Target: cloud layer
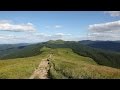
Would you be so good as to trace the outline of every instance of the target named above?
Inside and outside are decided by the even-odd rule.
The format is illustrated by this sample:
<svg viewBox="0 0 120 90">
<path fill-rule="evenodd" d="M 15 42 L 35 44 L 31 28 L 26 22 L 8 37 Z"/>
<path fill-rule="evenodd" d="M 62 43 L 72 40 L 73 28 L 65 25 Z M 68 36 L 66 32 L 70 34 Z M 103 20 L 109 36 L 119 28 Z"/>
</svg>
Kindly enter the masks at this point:
<svg viewBox="0 0 120 90">
<path fill-rule="evenodd" d="M 62 26 L 60 25 L 55 25 L 54 28 L 62 28 Z"/>
<path fill-rule="evenodd" d="M 118 21 L 110 22 L 99 24 L 97 24 L 89 25 L 89 29 L 92 31 L 97 32 L 109 32 L 116 31 L 120 31 L 120 20 Z"/>
<path fill-rule="evenodd" d="M 55 40 L 59 39 L 66 40 L 72 40 L 71 35 L 72 34 L 57 33 L 50 35 L 51 34 L 40 33 L 37 31 L 32 23 L 20 24 L 15 24 L 13 21 L 9 20 L 0 20 L 0 31 L 10 31 L 8 32 L 4 32 L 6 33 L 2 32 L 0 35 L 0 41 L 1 41 L 0 43 L 5 43 L 3 44 L 7 43 L 5 44 L 10 43 L 22 43 L 20 42 L 25 43 L 29 43 L 42 42 L 50 40 Z M 62 25 L 59 25 L 55 24 L 57 25 L 47 26 L 46 27 L 46 28 L 53 29 L 58 29 L 62 28 Z M 29 32 L 33 32 L 31 33 L 27 33 Z M 36 31 L 37 32 L 34 32 L 32 31 Z"/>
<path fill-rule="evenodd" d="M 63 27 L 62 25 L 54 25 L 52 26 L 47 26 L 44 28 L 51 29 L 59 29 Z"/>
<path fill-rule="evenodd" d="M 70 37 L 72 35 L 70 34 L 57 33 L 52 35 L 50 35 L 42 33 L 37 33 L 33 35 L 33 36 L 42 41 L 54 40 L 61 39 L 65 40 L 65 39 Z"/>
<path fill-rule="evenodd" d="M 15 35 L 11 34 L 13 35 L 8 35 L 0 34 L 0 40 L 1 42 L 0 43 L 22 43 L 20 42 L 25 43 L 29 43 L 44 42 L 50 40 L 58 40 L 56 39 L 69 40 L 71 38 L 71 34 L 69 34 L 57 33 L 52 35 L 41 33 L 31 33 L 27 34 L 27 33 L 23 35 L 17 35 L 13 34 Z"/>
<path fill-rule="evenodd" d="M 33 25 L 32 23 L 20 24 L 14 24 L 9 21 L 5 20 L 0 20 L 0 31 L 6 31 L 19 32 L 27 32 L 36 31 L 36 30 Z"/>
<path fill-rule="evenodd" d="M 120 16 L 120 11 L 106 11 L 104 12 L 110 14 L 110 16 L 117 17 L 115 16 Z"/>
<path fill-rule="evenodd" d="M 119 40 L 120 38 L 120 20 L 118 21 L 110 22 L 98 24 L 89 25 L 89 29 L 88 27 L 89 31 L 88 36 L 89 39 L 100 40 Z"/>
</svg>

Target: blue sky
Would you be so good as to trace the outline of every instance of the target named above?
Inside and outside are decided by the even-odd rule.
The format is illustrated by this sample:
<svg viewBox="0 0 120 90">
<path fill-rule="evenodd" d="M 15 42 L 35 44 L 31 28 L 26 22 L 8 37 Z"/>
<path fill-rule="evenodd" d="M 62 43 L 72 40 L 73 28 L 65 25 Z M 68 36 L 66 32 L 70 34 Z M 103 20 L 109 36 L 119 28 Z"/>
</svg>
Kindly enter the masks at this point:
<svg viewBox="0 0 120 90">
<path fill-rule="evenodd" d="M 0 11 L 0 43 L 28 43 L 41 42 L 51 40 L 55 40 L 60 39 L 72 41 L 72 40 L 76 41 L 89 39 L 92 40 L 119 40 L 120 27 L 119 23 L 120 17 L 120 12 L 118 11 L 74 11 Z"/>
</svg>

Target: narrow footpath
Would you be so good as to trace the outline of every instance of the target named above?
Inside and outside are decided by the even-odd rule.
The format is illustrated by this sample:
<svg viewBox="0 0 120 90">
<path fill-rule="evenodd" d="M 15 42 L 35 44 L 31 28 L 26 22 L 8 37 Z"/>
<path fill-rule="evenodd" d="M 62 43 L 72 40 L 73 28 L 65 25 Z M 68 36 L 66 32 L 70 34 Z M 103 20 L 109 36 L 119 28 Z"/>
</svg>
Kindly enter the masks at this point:
<svg viewBox="0 0 120 90">
<path fill-rule="evenodd" d="M 31 75 L 29 79 L 49 79 L 48 76 L 48 72 L 50 68 L 49 61 L 51 57 L 51 53 L 48 58 L 42 60 L 37 68 L 36 70 L 35 68 L 35 70 L 32 75 Z"/>
</svg>

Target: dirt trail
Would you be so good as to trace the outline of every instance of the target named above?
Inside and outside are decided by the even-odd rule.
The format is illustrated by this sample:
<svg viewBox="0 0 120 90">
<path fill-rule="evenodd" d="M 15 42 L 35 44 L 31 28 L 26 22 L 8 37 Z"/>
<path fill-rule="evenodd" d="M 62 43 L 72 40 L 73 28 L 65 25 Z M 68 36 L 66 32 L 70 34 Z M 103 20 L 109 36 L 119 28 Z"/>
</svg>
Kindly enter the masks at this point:
<svg viewBox="0 0 120 90">
<path fill-rule="evenodd" d="M 35 69 L 35 70 L 29 79 L 50 79 L 48 77 L 49 63 L 48 59 L 43 59 L 40 63 L 37 69 Z"/>
<path fill-rule="evenodd" d="M 51 53 L 48 57 L 48 58 L 42 60 L 37 68 L 36 70 L 35 68 L 35 70 L 29 79 L 49 79 L 48 76 L 48 72 L 50 68 L 49 61 L 51 57 Z"/>
</svg>

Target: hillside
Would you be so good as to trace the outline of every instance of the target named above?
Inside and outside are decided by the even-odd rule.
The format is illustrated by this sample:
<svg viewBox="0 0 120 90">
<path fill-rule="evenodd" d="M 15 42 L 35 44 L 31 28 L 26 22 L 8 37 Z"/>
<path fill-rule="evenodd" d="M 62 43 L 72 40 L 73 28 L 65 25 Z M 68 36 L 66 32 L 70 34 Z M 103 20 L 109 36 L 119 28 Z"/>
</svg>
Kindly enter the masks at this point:
<svg viewBox="0 0 120 90">
<path fill-rule="evenodd" d="M 79 54 L 79 55 L 92 58 L 96 63 L 100 65 L 113 67 L 116 68 L 120 68 L 120 63 L 119 56 L 120 58 L 120 53 L 107 51 L 99 49 L 97 49 L 84 45 L 81 44 L 81 43 L 73 41 L 60 41 L 62 40 L 52 41 L 51 39 L 51 41 L 35 44 L 29 45 L 23 48 L 19 49 L 17 49 L 15 48 L 7 51 L 7 54 L 3 52 L 2 53 L 0 56 L 0 59 L 3 60 L 10 59 L 19 58 L 30 57 L 38 55 L 42 53 L 40 50 L 43 46 L 45 46 L 51 48 L 69 48 L 73 50 L 73 52 Z"/>
<path fill-rule="evenodd" d="M 38 65 L 39 65 L 40 62 L 46 55 L 43 54 L 41 55 L 30 57 L 22 58 L 10 59 L 4 60 L 0 60 L 0 79 L 29 79 L 30 76 Z"/>
<path fill-rule="evenodd" d="M 50 74 L 51 78 L 59 79 L 63 78 L 61 79 L 67 79 L 65 78 L 70 79 L 93 79 L 97 78 L 95 79 L 106 78 L 120 78 L 120 70 L 118 69 L 116 69 L 104 66 L 99 65 L 92 59 L 88 57 L 84 57 L 76 54 L 70 49 L 66 48 L 67 49 L 63 48 L 65 49 L 61 48 L 57 48 L 59 49 L 55 49 L 50 52 L 54 53 L 52 55 L 51 61 L 50 59 L 51 63 Z"/>
<path fill-rule="evenodd" d="M 88 57 L 92 58 L 95 62 L 101 65 L 110 66 L 111 67 L 120 68 L 120 61 L 119 56 L 120 58 L 120 53 L 106 51 L 104 50 L 92 48 L 88 46 L 80 44 L 79 42 L 71 41 L 65 41 L 64 44 L 54 44 L 56 43 L 52 44 L 47 42 L 43 45 L 50 48 L 71 48 L 73 51 L 74 52 L 82 56 Z"/>
<path fill-rule="evenodd" d="M 109 51 L 120 52 L 120 41 L 94 41 L 86 40 L 82 40 L 84 41 L 79 41 L 81 44 L 86 45 L 91 47 L 105 50 Z"/>
<path fill-rule="evenodd" d="M 36 69 L 40 63 L 43 63 L 40 61 L 46 60 L 44 59 L 49 60 L 49 65 L 46 66 L 49 66 L 48 74 L 49 78 L 54 79 L 63 79 L 68 78 L 66 79 L 78 78 L 82 79 L 87 78 L 92 78 L 90 79 L 99 78 L 120 78 L 120 63 L 119 56 L 120 58 L 120 53 L 108 51 L 103 50 L 94 48 L 84 45 L 79 42 L 71 41 L 66 41 L 58 40 L 54 41 L 52 40 L 50 41 L 41 43 L 33 44 L 25 46 L 19 46 L 6 51 L 5 53 L 4 50 L 0 56 L 0 78 L 30 78 L 30 77 Z M 52 56 L 50 57 L 47 56 Z"/>
<path fill-rule="evenodd" d="M 59 48 L 55 49 L 44 47 L 38 50 L 42 53 L 36 56 L 21 58 L 12 59 L 4 60 L 0 60 L 0 78 L 4 78 L 23 79 L 21 78 L 25 79 L 26 77 L 26 79 L 30 78 L 30 77 L 34 71 L 38 66 L 42 59 L 48 58 L 49 60 L 50 65 L 49 76 L 50 79 L 100 79 L 100 78 L 104 79 L 108 79 L 112 78 L 112 79 L 116 78 L 120 78 L 120 69 L 117 69 L 105 66 L 98 65 L 94 60 L 88 57 L 81 56 L 73 52 L 73 50 L 69 48 Z M 50 55 L 51 55 L 51 57 L 47 57 Z"/>
<path fill-rule="evenodd" d="M 26 47 L 30 45 L 31 44 L 25 43 L 21 43 L 19 44 L 0 44 L 0 58 L 5 57 L 10 54 L 14 53 L 15 51 L 15 53 L 18 52 Z"/>
</svg>

